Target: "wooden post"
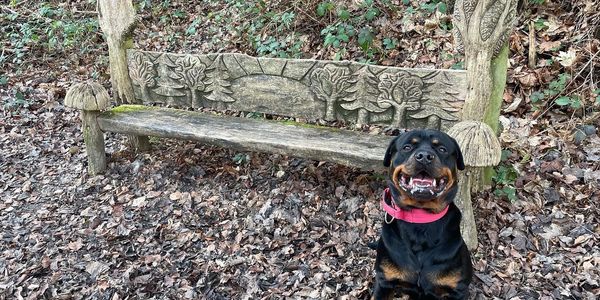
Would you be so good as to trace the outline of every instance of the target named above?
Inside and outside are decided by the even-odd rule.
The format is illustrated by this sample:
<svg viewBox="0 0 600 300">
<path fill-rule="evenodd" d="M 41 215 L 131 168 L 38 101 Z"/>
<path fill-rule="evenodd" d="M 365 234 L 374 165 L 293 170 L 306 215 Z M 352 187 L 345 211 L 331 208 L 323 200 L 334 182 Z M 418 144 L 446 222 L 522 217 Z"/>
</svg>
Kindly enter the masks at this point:
<svg viewBox="0 0 600 300">
<path fill-rule="evenodd" d="M 467 71 L 467 94 L 463 111 L 463 120 L 485 121 L 485 115 L 490 114 L 491 102 L 498 99 L 492 99 L 492 91 L 496 88 L 504 87 L 506 82 L 494 82 L 494 74 L 503 73 L 506 78 L 506 64 L 502 63 L 492 65 L 493 60 L 505 46 L 513 25 L 516 16 L 517 0 L 506 0 L 502 1 L 490 0 L 458 0 L 455 5 L 454 16 L 455 35 L 459 48 L 464 50 L 465 56 L 465 64 Z M 497 128 L 497 119 L 491 121 L 490 127 Z"/>
<path fill-rule="evenodd" d="M 65 97 L 65 106 L 76 108 L 81 110 L 82 128 L 88 161 L 88 174 L 93 175 L 106 171 L 106 157 L 103 131 L 102 133 L 96 119 L 100 112 L 109 107 L 109 96 L 107 91 L 100 85 L 96 83 L 79 83 L 70 88 Z"/>
<path fill-rule="evenodd" d="M 110 73 L 112 87 L 115 92 L 116 100 L 118 104 L 142 104 L 135 97 L 132 83 L 129 75 L 127 63 L 127 49 L 132 47 L 132 40 L 131 36 L 136 24 L 136 20 L 135 11 L 131 0 L 98 0 L 99 23 L 108 45 L 109 51 Z M 150 149 L 150 144 L 147 136 L 141 136 L 129 135 L 129 146 L 136 150 L 145 151 Z"/>
<path fill-rule="evenodd" d="M 507 41 L 517 14 L 517 6 L 518 0 L 457 0 L 454 9 L 454 30 L 456 42 L 460 50 L 464 50 L 467 73 L 467 93 L 463 110 L 462 121 L 451 128 L 452 135 L 456 138 L 463 151 L 483 149 L 489 146 L 481 143 L 482 139 L 495 145 L 500 146 L 494 133 L 498 130 L 498 121 L 506 79 L 508 52 Z M 461 176 L 466 183 L 462 183 L 458 197 L 467 201 L 459 201 L 459 207 L 463 213 L 463 223 L 461 227 L 465 241 L 471 250 L 477 248 L 477 233 L 470 201 L 470 194 L 473 189 L 477 190 L 487 184 L 488 180 L 481 174 L 490 174 L 482 169 L 486 167 L 496 165 L 499 161 L 500 149 L 493 148 L 489 153 L 481 152 L 482 156 L 476 156 L 469 162 L 465 159 L 466 171 Z M 485 155 L 493 155 L 493 160 L 486 159 Z M 472 129 L 467 132 L 465 128 Z"/>
</svg>

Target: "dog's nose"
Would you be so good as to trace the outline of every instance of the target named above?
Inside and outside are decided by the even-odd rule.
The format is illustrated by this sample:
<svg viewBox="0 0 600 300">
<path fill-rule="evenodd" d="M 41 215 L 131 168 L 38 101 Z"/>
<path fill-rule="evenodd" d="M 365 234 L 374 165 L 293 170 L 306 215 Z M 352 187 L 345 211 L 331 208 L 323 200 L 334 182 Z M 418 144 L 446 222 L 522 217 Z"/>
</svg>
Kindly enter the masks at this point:
<svg viewBox="0 0 600 300">
<path fill-rule="evenodd" d="M 415 154 L 415 159 L 419 162 L 423 164 L 430 164 L 434 159 L 435 158 L 433 153 L 426 151 L 420 151 Z"/>
</svg>

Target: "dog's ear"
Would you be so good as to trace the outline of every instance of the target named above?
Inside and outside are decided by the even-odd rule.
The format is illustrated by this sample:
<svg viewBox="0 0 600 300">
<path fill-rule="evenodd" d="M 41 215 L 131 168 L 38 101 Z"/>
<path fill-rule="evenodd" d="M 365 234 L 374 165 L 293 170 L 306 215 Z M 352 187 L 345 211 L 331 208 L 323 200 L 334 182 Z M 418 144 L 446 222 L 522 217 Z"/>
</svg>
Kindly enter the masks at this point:
<svg viewBox="0 0 600 300">
<path fill-rule="evenodd" d="M 396 146 L 396 141 L 400 138 L 401 134 L 392 139 L 387 149 L 384 157 L 383 164 L 385 167 L 389 167 L 391 165 L 391 161 L 393 156 L 397 151 Z"/>
<path fill-rule="evenodd" d="M 456 150 L 456 164 L 458 169 L 462 171 L 463 170 L 465 169 L 464 160 L 461 150 L 457 142 L 454 138 L 451 138 Z"/>
</svg>

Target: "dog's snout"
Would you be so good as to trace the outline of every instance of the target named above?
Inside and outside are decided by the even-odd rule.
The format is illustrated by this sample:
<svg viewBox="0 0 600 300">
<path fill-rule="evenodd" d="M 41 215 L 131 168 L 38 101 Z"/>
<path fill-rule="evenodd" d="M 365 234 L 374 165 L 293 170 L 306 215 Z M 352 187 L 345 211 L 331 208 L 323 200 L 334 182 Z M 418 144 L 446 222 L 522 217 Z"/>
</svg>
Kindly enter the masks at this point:
<svg viewBox="0 0 600 300">
<path fill-rule="evenodd" d="M 415 154 L 415 159 L 419 162 L 423 164 L 428 164 L 432 163 L 435 158 L 434 154 L 428 151 L 420 151 Z"/>
</svg>

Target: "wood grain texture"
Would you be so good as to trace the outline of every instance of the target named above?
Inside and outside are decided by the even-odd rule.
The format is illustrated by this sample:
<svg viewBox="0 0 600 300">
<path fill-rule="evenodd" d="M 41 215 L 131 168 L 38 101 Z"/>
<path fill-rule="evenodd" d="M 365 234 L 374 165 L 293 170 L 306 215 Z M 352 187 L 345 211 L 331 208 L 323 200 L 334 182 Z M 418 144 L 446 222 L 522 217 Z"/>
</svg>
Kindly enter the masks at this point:
<svg viewBox="0 0 600 300">
<path fill-rule="evenodd" d="M 104 135 L 97 122 L 97 116 L 101 113 L 98 111 L 82 111 L 82 128 L 88 161 L 88 173 L 91 175 L 95 175 L 104 172 L 106 169 L 106 157 L 105 150 Z"/>
<path fill-rule="evenodd" d="M 204 113 L 164 108 L 141 106 L 122 106 L 101 114 L 98 118 L 98 123 L 103 131 L 107 131 L 119 133 L 130 133 L 168 138 L 186 139 L 247 151 L 254 151 L 276 153 L 336 163 L 368 169 L 382 170 L 382 159 L 391 137 L 378 135 L 370 135 L 362 133 L 332 128 L 300 125 L 291 125 L 275 121 L 221 116 Z"/>
<path fill-rule="evenodd" d="M 135 97 L 133 86 L 129 74 L 127 62 L 127 49 L 131 47 L 132 43 L 132 33 L 135 27 L 137 20 L 132 0 L 98 0 L 99 24 L 104 34 L 104 37 L 108 45 L 111 83 L 114 91 L 115 99 L 118 104 L 134 104 L 139 102 Z M 128 139 L 129 147 L 135 150 L 145 151 L 150 149 L 150 144 L 148 138 L 144 136 L 140 136 L 130 135 Z"/>
<path fill-rule="evenodd" d="M 74 85 L 68 90 L 64 100 L 64 104 L 65 106 L 82 110 L 93 111 L 100 111 L 110 107 L 110 96 L 104 87 L 97 83 L 91 82 L 89 83 L 79 83 Z"/>
<path fill-rule="evenodd" d="M 177 54 L 131 50 L 128 53 L 129 72 L 134 84 L 136 98 L 142 99 L 144 103 L 162 103 L 180 107 L 206 107 L 265 113 L 311 119 L 340 120 L 361 124 L 388 124 L 401 128 L 432 128 L 445 130 L 458 121 L 466 93 L 466 71 L 425 69 L 409 69 L 370 65 L 346 61 L 330 61 L 266 58 L 257 58 L 241 54 L 209 54 L 203 55 Z"/>
<path fill-rule="evenodd" d="M 453 23 L 455 27 L 454 31 L 456 41 L 459 47 L 465 54 L 465 66 L 467 70 L 467 92 L 463 112 L 462 120 L 470 120 L 483 121 L 490 107 L 492 91 L 494 87 L 492 64 L 493 58 L 497 56 L 506 43 L 516 18 L 517 0 L 496 1 L 492 0 L 459 0 L 455 2 L 454 19 Z M 506 69 L 497 72 L 506 73 Z M 488 124 L 494 128 L 496 125 Z M 503 88 L 505 83 L 501 83 Z"/>
</svg>

